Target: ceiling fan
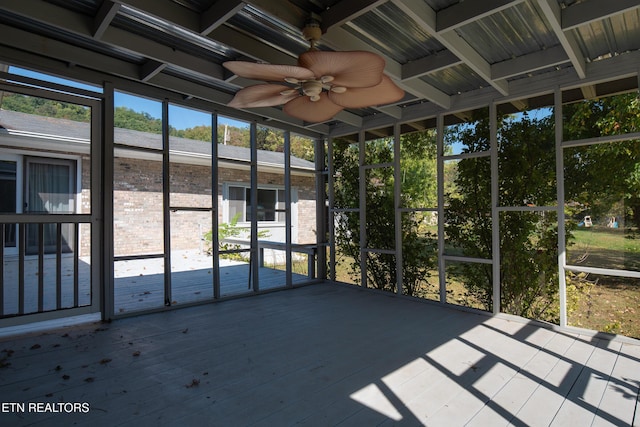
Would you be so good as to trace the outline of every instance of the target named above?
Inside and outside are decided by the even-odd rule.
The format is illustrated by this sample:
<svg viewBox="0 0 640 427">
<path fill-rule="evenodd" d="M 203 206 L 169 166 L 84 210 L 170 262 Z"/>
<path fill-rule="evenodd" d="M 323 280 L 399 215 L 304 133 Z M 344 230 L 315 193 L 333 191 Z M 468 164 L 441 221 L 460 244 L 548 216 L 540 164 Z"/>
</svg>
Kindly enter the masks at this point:
<svg viewBox="0 0 640 427">
<path fill-rule="evenodd" d="M 310 43 L 310 49 L 299 56 L 297 66 L 268 64 L 243 61 L 227 61 L 222 64 L 232 72 L 241 77 L 269 82 L 283 82 L 279 84 L 273 83 L 259 84 L 239 90 L 228 105 L 235 108 L 250 108 L 275 106 L 284 104 L 283 110 L 286 114 L 304 121 L 314 123 L 326 121 L 345 108 L 362 108 L 396 102 L 404 97 L 404 91 L 383 73 L 385 65 L 384 59 L 376 54 L 364 51 L 349 51 L 337 52 L 317 50 L 315 46 L 321 35 L 321 29 L 316 21 L 309 21 L 303 29 L 303 35 Z"/>
</svg>

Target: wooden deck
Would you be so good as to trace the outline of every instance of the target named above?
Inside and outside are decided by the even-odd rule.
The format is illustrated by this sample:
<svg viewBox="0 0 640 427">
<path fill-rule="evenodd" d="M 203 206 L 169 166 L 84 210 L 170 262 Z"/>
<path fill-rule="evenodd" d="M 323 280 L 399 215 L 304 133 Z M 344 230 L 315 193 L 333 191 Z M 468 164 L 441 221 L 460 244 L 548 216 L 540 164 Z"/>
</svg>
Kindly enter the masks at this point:
<svg viewBox="0 0 640 427">
<path fill-rule="evenodd" d="M 64 425 L 117 426 L 175 425 L 186 426 L 281 426 L 297 424 L 313 426 L 374 426 L 378 425 L 481 426 L 572 426 L 639 425 L 638 391 L 640 386 L 640 345 L 556 332 L 524 323 L 479 315 L 344 285 L 316 284 L 291 290 L 118 320 L 108 324 L 90 324 L 0 340 L 0 358 L 5 366 L 0 369 L 0 425 Z M 28 402 L 72 402 L 89 404 L 88 413 L 29 412 Z M 25 413 L 7 405 L 12 402 L 25 404 Z"/>
<path fill-rule="evenodd" d="M 118 314 L 164 307 L 164 260 L 160 258 L 135 260 L 119 261 L 114 264 L 114 306 L 116 315 Z M 210 256 L 192 251 L 177 251 L 173 254 L 171 279 L 172 289 L 172 303 L 177 305 L 213 299 L 213 273 L 212 260 Z M 226 297 L 252 293 L 249 264 L 244 262 L 220 260 L 220 297 Z M 4 261 L 3 306 L 0 314 L 12 315 L 19 312 L 19 279 L 18 258 L 12 258 Z M 25 261 L 24 293 L 25 297 L 23 312 L 28 314 L 38 312 L 38 289 L 40 276 L 37 257 L 28 257 Z M 46 256 L 43 261 L 43 311 L 56 310 L 56 271 L 57 265 L 55 256 Z M 73 279 L 75 273 L 73 256 L 64 256 L 60 262 L 61 292 L 61 308 L 73 307 L 74 295 Z M 270 290 L 284 287 L 286 283 L 286 272 L 266 265 L 259 268 L 259 290 Z M 90 260 L 82 258 L 78 266 L 78 301 L 80 306 L 91 304 L 90 281 Z M 292 274 L 292 284 L 307 283 L 311 279 L 305 274 Z"/>
</svg>

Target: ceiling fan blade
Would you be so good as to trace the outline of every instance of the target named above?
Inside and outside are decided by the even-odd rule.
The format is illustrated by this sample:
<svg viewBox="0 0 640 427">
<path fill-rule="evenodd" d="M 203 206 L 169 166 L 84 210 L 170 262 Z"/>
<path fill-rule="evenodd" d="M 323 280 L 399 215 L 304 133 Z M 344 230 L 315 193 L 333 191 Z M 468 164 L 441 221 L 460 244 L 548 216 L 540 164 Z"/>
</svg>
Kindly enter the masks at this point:
<svg viewBox="0 0 640 427">
<path fill-rule="evenodd" d="M 284 81 L 286 77 L 302 80 L 314 79 L 314 73 L 310 70 L 299 66 L 281 65 L 255 63 L 243 61 L 227 61 L 222 65 L 235 74 L 241 77 L 258 80 L 273 81 Z"/>
<path fill-rule="evenodd" d="M 237 108 L 249 108 L 274 106 L 284 104 L 299 96 L 298 92 L 288 95 L 281 95 L 281 92 L 292 88 L 285 85 L 273 84 L 261 84 L 247 87 L 238 91 L 235 96 L 227 106 Z"/>
<path fill-rule="evenodd" d="M 362 51 L 329 52 L 325 51 L 308 51 L 300 55 L 298 62 L 300 66 L 312 70 L 317 79 L 323 76 L 333 76 L 334 80 L 330 83 L 335 86 L 356 87 L 370 87 L 379 84 L 385 67 L 385 62 L 383 58 L 376 54 L 370 52 Z"/>
<path fill-rule="evenodd" d="M 284 112 L 289 115 L 307 122 L 315 123 L 322 122 L 329 120 L 344 108 L 330 101 L 326 93 L 321 93 L 319 101 L 312 101 L 306 96 L 302 96 L 287 102 L 284 106 Z"/>
<path fill-rule="evenodd" d="M 367 88 L 348 88 L 345 92 L 341 93 L 329 92 L 328 96 L 331 101 L 345 108 L 363 108 L 376 105 L 382 105 L 398 101 L 404 97 L 404 91 L 400 88 L 387 76 L 383 75 L 382 81 L 378 85 Z"/>
</svg>

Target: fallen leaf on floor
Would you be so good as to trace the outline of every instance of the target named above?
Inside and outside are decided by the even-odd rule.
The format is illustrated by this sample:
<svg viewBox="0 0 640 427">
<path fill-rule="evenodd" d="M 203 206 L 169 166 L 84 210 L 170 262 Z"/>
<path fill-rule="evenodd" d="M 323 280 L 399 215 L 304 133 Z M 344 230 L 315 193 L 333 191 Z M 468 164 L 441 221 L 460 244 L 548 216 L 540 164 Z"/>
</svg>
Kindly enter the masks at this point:
<svg viewBox="0 0 640 427">
<path fill-rule="evenodd" d="M 33 345 L 32 345 L 30 349 L 32 350 L 41 348 L 41 345 L 39 344 L 35 344 Z"/>
<path fill-rule="evenodd" d="M 140 356 L 141 352 L 140 351 L 136 351 L 132 353 L 132 356 L 136 357 Z"/>
<path fill-rule="evenodd" d="M 88 377 L 83 380 L 88 383 L 94 382 L 95 378 L 93 377 Z"/>
<path fill-rule="evenodd" d="M 188 328 L 187 328 L 183 330 L 182 333 L 185 334 L 188 332 Z"/>
<path fill-rule="evenodd" d="M 112 359 L 110 358 L 103 358 L 99 363 L 104 365 L 105 364 L 106 364 L 112 361 Z"/>
<path fill-rule="evenodd" d="M 194 378 L 190 384 L 185 385 L 186 388 L 190 388 L 198 386 L 200 384 L 200 380 Z"/>
</svg>

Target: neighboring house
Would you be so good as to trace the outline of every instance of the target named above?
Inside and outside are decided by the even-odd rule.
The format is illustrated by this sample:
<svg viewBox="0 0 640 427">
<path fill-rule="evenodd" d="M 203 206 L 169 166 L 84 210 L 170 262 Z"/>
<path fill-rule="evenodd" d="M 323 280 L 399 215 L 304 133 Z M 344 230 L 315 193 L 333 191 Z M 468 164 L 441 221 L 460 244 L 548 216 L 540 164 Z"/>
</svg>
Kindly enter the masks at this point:
<svg viewBox="0 0 640 427">
<path fill-rule="evenodd" d="M 0 111 L 0 212 L 9 213 L 86 213 L 90 211 L 90 124 L 8 111 Z M 161 135 L 116 128 L 115 132 L 114 189 L 114 244 L 116 256 L 151 254 L 163 252 L 163 214 Z M 211 229 L 211 196 L 212 192 L 211 165 L 212 143 L 170 137 L 170 168 L 171 250 L 202 249 L 202 235 Z M 247 205 L 248 191 L 250 184 L 250 149 L 218 144 L 218 221 L 227 222 L 239 213 L 239 226 L 249 226 L 251 212 Z M 284 157 L 282 153 L 258 151 L 258 209 L 259 229 L 268 231 L 269 240 L 285 242 L 285 214 L 277 211 L 284 208 Z M 314 163 L 291 157 L 292 207 L 292 243 L 315 243 L 315 194 Z M 17 253 L 16 226 L 5 225 L 5 254 Z M 54 230 L 45 230 L 45 251 L 54 251 L 55 234 Z M 66 251 L 70 250 L 73 242 L 71 227 L 63 229 Z M 35 253 L 35 240 L 27 230 L 27 253 Z M 80 238 L 80 255 L 87 253 L 88 238 Z"/>
</svg>

